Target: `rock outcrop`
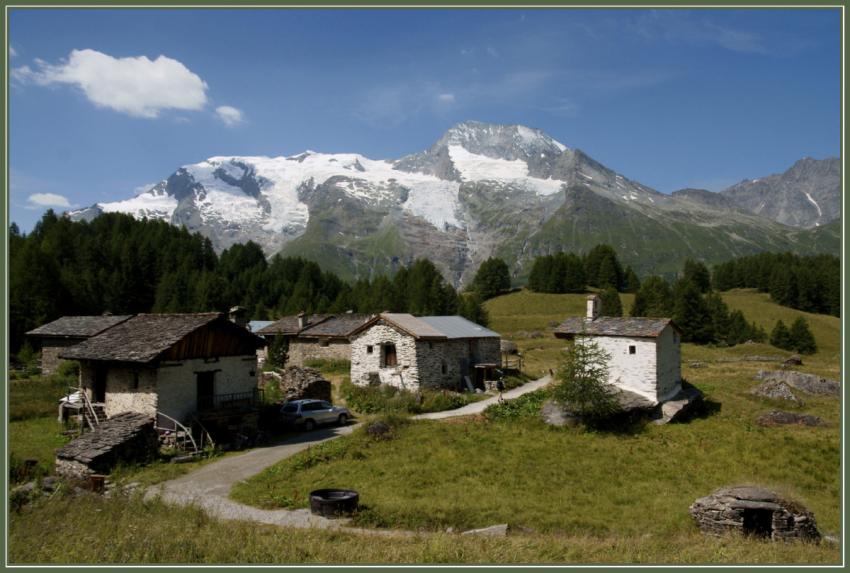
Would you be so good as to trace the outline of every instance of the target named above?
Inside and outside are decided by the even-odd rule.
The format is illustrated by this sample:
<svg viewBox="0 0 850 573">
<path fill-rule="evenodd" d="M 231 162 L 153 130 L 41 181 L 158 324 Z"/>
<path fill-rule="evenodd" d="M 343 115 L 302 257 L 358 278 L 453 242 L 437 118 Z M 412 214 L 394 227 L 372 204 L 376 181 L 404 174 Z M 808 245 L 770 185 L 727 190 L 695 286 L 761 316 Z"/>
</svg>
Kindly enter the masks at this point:
<svg viewBox="0 0 850 573">
<path fill-rule="evenodd" d="M 261 384 L 266 387 L 271 384 L 276 386 L 280 389 L 284 401 L 288 401 L 304 399 L 314 399 L 331 401 L 331 383 L 322 376 L 320 372 L 314 369 L 295 366 L 289 366 L 282 370 L 276 370 L 263 373 L 261 377 Z"/>
<path fill-rule="evenodd" d="M 811 374 L 788 370 L 768 371 L 762 370 L 758 372 L 755 378 L 760 380 L 775 381 L 780 381 L 794 388 L 807 393 L 815 395 L 832 396 L 840 396 L 841 390 L 839 382 Z"/>
</svg>

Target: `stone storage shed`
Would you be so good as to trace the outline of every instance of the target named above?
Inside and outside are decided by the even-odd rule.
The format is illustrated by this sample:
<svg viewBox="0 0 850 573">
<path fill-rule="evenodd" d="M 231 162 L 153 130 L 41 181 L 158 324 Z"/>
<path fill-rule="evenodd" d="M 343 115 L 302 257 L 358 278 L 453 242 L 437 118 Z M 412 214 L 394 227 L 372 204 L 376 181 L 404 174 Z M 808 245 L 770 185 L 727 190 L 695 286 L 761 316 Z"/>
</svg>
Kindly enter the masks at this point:
<svg viewBox="0 0 850 573">
<path fill-rule="evenodd" d="M 80 343 L 108 329 L 129 319 L 132 315 L 101 315 L 97 316 L 65 316 L 25 333 L 29 338 L 35 341 L 37 346 L 41 348 L 41 367 L 43 375 L 49 375 L 55 372 L 61 360 L 58 355 L 66 348 Z"/>
<path fill-rule="evenodd" d="M 156 456 L 159 444 L 153 418 L 139 413 L 128 412 L 114 416 L 102 424 L 92 432 L 86 433 L 59 449 L 56 456 L 56 472 L 68 478 L 85 479 L 94 473 L 107 473 L 119 462 L 146 462 Z"/>
<path fill-rule="evenodd" d="M 587 298 L 587 311 L 585 317 L 570 317 L 554 329 L 555 337 L 576 341 L 578 345 L 592 339 L 611 356 L 608 365 L 608 383 L 621 390 L 641 396 L 653 404 L 660 404 L 673 398 L 681 392 L 681 331 L 670 318 L 618 317 L 600 316 L 601 304 L 598 296 L 592 295 Z"/>
<path fill-rule="evenodd" d="M 708 496 L 698 499 L 690 506 L 689 511 L 702 532 L 711 535 L 721 535 L 725 533 L 734 533 L 778 540 L 788 540 L 795 539 L 815 541 L 820 539 L 814 515 L 797 503 L 783 499 L 774 492 L 755 486 L 734 486 L 720 489 Z"/>
<path fill-rule="evenodd" d="M 359 386 L 380 383 L 416 392 L 422 388 L 439 388 L 455 390 L 478 388 L 483 389 L 500 361 L 500 334 L 458 316 L 437 316 L 415 317 L 409 314 L 385 313 L 374 317 L 351 336 L 351 381 Z"/>
<path fill-rule="evenodd" d="M 192 314 L 139 314 L 63 352 L 60 357 L 81 361 L 80 386 L 92 403 L 102 404 L 107 418 L 125 412 L 138 412 L 154 418 L 159 413 L 185 423 L 198 412 L 235 408 L 237 404 L 249 405 L 258 403 L 256 350 L 265 343 L 262 339 L 230 321 L 221 313 L 196 313 Z"/>
</svg>

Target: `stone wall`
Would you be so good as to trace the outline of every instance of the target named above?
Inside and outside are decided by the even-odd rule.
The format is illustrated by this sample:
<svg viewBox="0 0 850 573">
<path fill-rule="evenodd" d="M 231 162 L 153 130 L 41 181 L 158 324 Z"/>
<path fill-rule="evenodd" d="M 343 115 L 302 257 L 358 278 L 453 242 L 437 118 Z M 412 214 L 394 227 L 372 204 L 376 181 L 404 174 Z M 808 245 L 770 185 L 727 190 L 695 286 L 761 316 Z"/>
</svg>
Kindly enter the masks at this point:
<svg viewBox="0 0 850 573">
<path fill-rule="evenodd" d="M 200 372 L 215 371 L 214 380 L 214 391 L 215 395 L 248 392 L 256 388 L 258 384 L 256 355 L 241 356 L 221 357 L 215 360 L 205 359 L 195 359 L 178 362 L 162 363 L 158 370 L 157 387 L 158 397 L 158 410 L 169 416 L 185 423 L 197 410 L 197 389 L 196 374 Z"/>
<path fill-rule="evenodd" d="M 53 374 L 57 370 L 60 363 L 65 362 L 59 356 L 60 352 L 70 346 L 73 346 L 81 342 L 84 339 L 44 339 L 42 343 L 41 358 L 41 367 L 43 376 Z"/>
<path fill-rule="evenodd" d="M 587 338 L 597 342 L 600 348 L 610 354 L 608 383 L 643 397 L 655 404 L 658 400 L 658 392 L 656 380 L 656 346 L 655 339 L 624 337 L 600 336 Z M 576 343 L 581 343 L 585 339 L 580 336 L 576 338 Z M 635 347 L 635 353 L 631 354 L 629 350 L 630 346 Z"/>
<path fill-rule="evenodd" d="M 372 375 L 377 375 L 380 383 L 404 389 L 415 390 L 420 386 L 416 342 L 413 337 L 397 330 L 381 320 L 371 327 L 355 336 L 351 343 L 351 382 L 360 385 L 368 385 L 372 380 Z M 382 348 L 383 344 L 396 344 L 397 367 L 381 367 Z"/>
<path fill-rule="evenodd" d="M 305 363 L 311 360 L 350 360 L 351 350 L 351 344 L 346 340 L 336 340 L 328 341 L 326 346 L 322 341 L 317 340 L 301 339 L 294 338 L 290 340 L 287 361 L 287 365 L 303 367 Z"/>
<path fill-rule="evenodd" d="M 153 417 L 157 410 L 157 370 L 147 367 L 109 367 L 106 380 L 106 392 L 104 406 L 105 414 L 110 418 L 122 412 L 138 412 Z"/>
<path fill-rule="evenodd" d="M 662 402 L 674 396 L 681 388 L 681 365 L 680 336 L 673 327 L 667 326 L 657 340 L 657 379 L 658 383 L 657 400 Z"/>
</svg>

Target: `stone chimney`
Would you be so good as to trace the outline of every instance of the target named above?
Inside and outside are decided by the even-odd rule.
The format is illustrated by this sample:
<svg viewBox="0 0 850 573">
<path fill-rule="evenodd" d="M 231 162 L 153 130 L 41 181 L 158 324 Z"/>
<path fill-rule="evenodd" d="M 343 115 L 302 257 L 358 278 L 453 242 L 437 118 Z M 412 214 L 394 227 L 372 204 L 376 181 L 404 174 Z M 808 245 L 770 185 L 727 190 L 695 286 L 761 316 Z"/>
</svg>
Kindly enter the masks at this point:
<svg viewBox="0 0 850 573">
<path fill-rule="evenodd" d="M 299 330 L 305 328 L 307 323 L 306 313 L 304 311 L 300 311 L 297 316 L 298 322 L 298 326 Z"/>
<path fill-rule="evenodd" d="M 228 316 L 229 320 L 239 326 L 247 329 L 248 324 L 247 315 L 247 311 L 244 307 L 238 306 L 234 306 L 229 309 Z"/>
<path fill-rule="evenodd" d="M 590 321 L 594 320 L 599 317 L 601 309 L 601 303 L 600 298 L 594 294 L 587 297 L 587 301 L 586 320 Z"/>
</svg>

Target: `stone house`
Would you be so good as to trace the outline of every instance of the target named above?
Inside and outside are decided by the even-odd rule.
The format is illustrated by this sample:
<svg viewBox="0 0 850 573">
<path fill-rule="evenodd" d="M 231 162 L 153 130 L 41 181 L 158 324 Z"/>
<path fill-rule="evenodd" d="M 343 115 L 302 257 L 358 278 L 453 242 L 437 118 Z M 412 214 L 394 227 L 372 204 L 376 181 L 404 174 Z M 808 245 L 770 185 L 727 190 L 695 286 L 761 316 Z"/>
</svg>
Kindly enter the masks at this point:
<svg viewBox="0 0 850 573">
<path fill-rule="evenodd" d="M 276 337 L 285 337 L 288 342 L 288 352 L 287 365 L 303 367 L 306 362 L 313 360 L 350 360 L 350 335 L 374 317 L 374 315 L 352 313 L 311 315 L 300 313 L 298 315 L 284 317 L 261 329 L 257 333 L 266 338 L 270 347 Z"/>
<path fill-rule="evenodd" d="M 129 319 L 132 315 L 100 315 L 98 316 L 65 316 L 27 332 L 26 335 L 35 342 L 37 347 L 41 347 L 41 370 L 44 375 L 49 375 L 55 372 L 61 361 L 58 354 L 64 349 L 77 344 Z"/>
<path fill-rule="evenodd" d="M 585 317 L 571 317 L 555 328 L 554 335 L 559 338 L 574 340 L 578 343 L 592 339 L 611 356 L 608 365 L 608 382 L 619 389 L 635 394 L 655 405 L 667 401 L 681 391 L 681 331 L 670 318 L 618 317 L 600 317 L 600 301 L 598 296 L 592 295 L 587 298 L 587 311 Z"/>
<path fill-rule="evenodd" d="M 199 313 L 195 314 L 139 314 L 77 345 L 60 352 L 60 358 L 78 360 L 80 364 L 80 387 L 94 404 L 100 405 L 108 418 L 125 412 L 138 412 L 153 417 L 160 413 L 182 422 L 189 421 L 196 413 L 258 403 L 256 350 L 265 342 L 242 326 L 238 326 L 219 313 Z"/>
<path fill-rule="evenodd" d="M 357 385 L 383 384 L 414 391 L 424 388 L 440 388 L 454 390 L 478 388 L 483 389 L 500 362 L 500 334 L 458 316 L 437 316 L 415 317 L 409 314 L 384 313 L 374 317 L 358 329 L 351 337 L 351 381 Z"/>
</svg>

